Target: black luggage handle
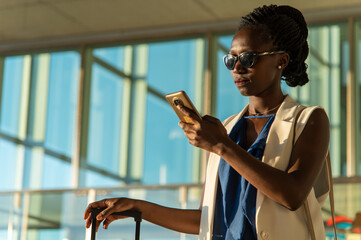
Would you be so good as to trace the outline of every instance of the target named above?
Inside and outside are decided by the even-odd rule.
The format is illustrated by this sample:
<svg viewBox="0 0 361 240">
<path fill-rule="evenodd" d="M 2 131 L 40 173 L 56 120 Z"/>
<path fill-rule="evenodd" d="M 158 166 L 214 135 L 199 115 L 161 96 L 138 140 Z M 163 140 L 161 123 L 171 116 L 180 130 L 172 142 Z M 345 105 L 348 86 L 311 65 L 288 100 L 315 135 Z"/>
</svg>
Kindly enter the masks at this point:
<svg viewBox="0 0 361 240">
<path fill-rule="evenodd" d="M 116 212 L 112 213 L 111 215 L 125 216 L 129 217 L 133 217 L 136 223 L 135 235 L 135 239 L 138 240 L 139 240 L 140 236 L 140 224 L 142 220 L 142 213 L 137 211 L 131 210 L 126 210 L 128 211 Z M 92 225 L 91 234 L 91 240 L 95 240 L 96 228 L 96 224 L 92 224 L 94 223 L 96 223 L 97 219 L 96 220 L 97 215 L 105 209 L 106 208 L 100 209 L 96 208 L 92 208 L 91 211 L 91 219 Z"/>
</svg>

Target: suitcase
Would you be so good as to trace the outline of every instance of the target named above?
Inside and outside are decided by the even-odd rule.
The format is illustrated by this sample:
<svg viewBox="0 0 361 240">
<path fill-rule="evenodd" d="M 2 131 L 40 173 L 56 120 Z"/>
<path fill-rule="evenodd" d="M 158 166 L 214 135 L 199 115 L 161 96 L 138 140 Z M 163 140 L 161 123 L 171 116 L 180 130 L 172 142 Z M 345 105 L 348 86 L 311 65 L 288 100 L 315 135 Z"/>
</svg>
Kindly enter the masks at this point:
<svg viewBox="0 0 361 240">
<path fill-rule="evenodd" d="M 140 236 L 140 224 L 142 220 L 142 213 L 137 211 L 129 210 L 121 212 L 115 212 L 110 215 L 117 215 L 124 216 L 133 217 L 136 223 L 135 234 L 135 240 L 139 240 Z M 91 222 L 93 223 L 97 221 L 96 218 L 96 217 L 100 212 L 104 210 L 105 209 L 100 209 L 92 208 L 91 211 Z M 96 224 L 92 224 L 91 231 L 91 240 L 95 240 L 96 232 Z"/>
</svg>

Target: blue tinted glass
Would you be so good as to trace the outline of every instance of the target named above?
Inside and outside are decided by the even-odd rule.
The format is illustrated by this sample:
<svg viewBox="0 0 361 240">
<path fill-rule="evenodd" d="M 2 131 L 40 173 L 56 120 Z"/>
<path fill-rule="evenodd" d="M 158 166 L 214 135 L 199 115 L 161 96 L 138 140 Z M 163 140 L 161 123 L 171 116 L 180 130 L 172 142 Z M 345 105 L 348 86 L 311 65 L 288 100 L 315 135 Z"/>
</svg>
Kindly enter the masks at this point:
<svg viewBox="0 0 361 240">
<path fill-rule="evenodd" d="M 241 95 L 233 81 L 230 71 L 224 66 L 222 58 L 225 53 L 223 51 L 219 50 L 217 54 L 217 84 L 216 91 L 217 95 L 216 102 L 216 116 L 222 121 L 228 117 L 232 115 L 240 112 L 248 103 L 248 98 Z"/>
<path fill-rule="evenodd" d="M 25 147 L 23 175 L 23 179 L 22 185 L 23 189 L 39 189 L 41 188 L 42 168 L 41 169 L 43 156 L 39 151 L 35 152 L 34 152 L 32 148 L 26 147 Z"/>
<path fill-rule="evenodd" d="M 0 191 L 4 191 L 17 190 L 15 189 L 16 175 L 16 166 L 18 155 L 19 148 L 14 144 L 2 139 L 0 139 L 0 173 L 1 178 L 0 185 Z"/>
<path fill-rule="evenodd" d="M 346 175 L 347 168 L 346 157 L 347 153 L 346 140 L 346 111 L 346 89 L 347 75 L 349 72 L 349 50 L 347 45 L 349 44 L 348 35 L 348 29 L 347 24 L 343 23 L 336 24 L 310 27 L 308 41 L 309 41 L 310 53 L 307 61 L 308 67 L 307 71 L 310 81 L 298 91 L 298 101 L 306 105 L 315 105 L 322 106 L 326 111 L 328 115 L 330 123 L 330 153 L 332 161 L 332 166 L 333 176 L 337 177 L 341 175 Z"/>
<path fill-rule="evenodd" d="M 281 88 L 283 93 L 286 94 L 290 94 L 290 95 L 292 98 L 291 93 L 291 86 L 290 88 L 284 80 L 282 80 L 281 83 Z"/>
<path fill-rule="evenodd" d="M 148 85 L 164 94 L 165 94 L 182 90 L 186 91 L 189 96 L 193 99 L 195 83 L 195 71 L 196 65 L 195 61 L 196 45 L 196 40 L 187 40 L 185 41 L 167 42 L 150 44 L 149 49 L 148 70 L 147 81 Z"/>
<path fill-rule="evenodd" d="M 70 188 L 71 186 L 71 163 L 57 159 L 51 156 L 45 155 L 44 157 L 42 169 L 43 169 L 42 182 L 42 188 L 45 189 L 53 189 Z"/>
<path fill-rule="evenodd" d="M 227 36 L 223 36 L 218 38 L 218 40 L 219 44 L 223 46 L 223 47 L 227 49 L 227 50 L 228 51 L 223 54 L 227 54 L 231 46 L 232 41 L 233 37 L 233 35 L 229 35 Z"/>
<path fill-rule="evenodd" d="M 15 194 L 1 194 L 0 197 L 0 204 L 1 208 L 0 215 L 0 239 L 5 240 L 15 239 L 14 236 L 18 231 L 18 229 L 21 229 L 22 223 L 21 219 L 23 219 L 18 216 L 22 213 L 22 209 L 18 208 L 19 207 L 14 206 L 17 201 L 19 195 Z"/>
<path fill-rule="evenodd" d="M 71 163 L 61 160 L 55 158 L 44 154 L 42 149 L 37 148 L 30 148 L 26 147 L 25 150 L 24 162 L 23 173 L 23 189 L 41 189 L 45 188 L 49 189 L 70 188 L 71 186 Z"/>
<path fill-rule="evenodd" d="M 188 142 L 182 131 L 178 125 L 179 120 L 168 103 L 148 93 L 147 98 L 147 108 L 146 131 L 145 139 L 146 141 L 144 163 L 144 169 L 143 182 L 146 184 L 184 183 L 191 182 L 192 156 L 192 147 Z"/>
<path fill-rule="evenodd" d="M 99 58 L 105 62 L 120 70 L 123 70 L 124 68 L 124 47 L 110 47 L 112 48 L 107 48 L 95 49 L 93 52 L 94 56 Z"/>
<path fill-rule="evenodd" d="M 9 239 L 8 234 L 8 229 L 4 230 L 0 230 L 0 239 Z M 2 215 L 4 214 L 0 214 L 1 217 L 4 217 Z"/>
<path fill-rule="evenodd" d="M 2 132 L 15 136 L 19 135 L 18 134 L 19 117 L 21 94 L 22 88 L 23 66 L 23 56 L 18 56 L 14 57 L 9 57 L 5 58 L 4 68 L 3 83 L 2 95 L 1 104 L 1 111 L 0 128 Z"/>
<path fill-rule="evenodd" d="M 119 166 L 120 129 L 121 121 L 121 106 L 123 86 L 122 78 L 102 68 L 98 65 L 94 63 L 92 70 L 91 92 L 90 107 L 88 144 L 87 149 L 87 162 L 96 167 L 115 173 L 119 172 L 118 166 Z"/>
<path fill-rule="evenodd" d="M 110 187 L 119 187 L 120 183 L 119 179 L 115 179 L 111 177 L 105 175 L 104 172 L 100 173 L 94 171 L 81 169 L 80 171 L 82 175 L 85 175 L 85 187 L 105 187 L 103 186 Z"/>
<path fill-rule="evenodd" d="M 42 240 L 57 239 L 68 239 L 67 236 L 66 231 L 67 233 L 66 229 L 38 229 L 37 232 L 38 236 L 38 240 Z"/>
<path fill-rule="evenodd" d="M 74 138 L 74 134 L 76 123 L 76 116 L 78 92 L 79 81 L 80 55 L 76 52 L 63 52 L 59 53 L 52 53 L 50 59 L 49 87 L 46 128 L 45 147 L 46 147 L 65 155 L 70 156 L 72 155 Z"/>
</svg>

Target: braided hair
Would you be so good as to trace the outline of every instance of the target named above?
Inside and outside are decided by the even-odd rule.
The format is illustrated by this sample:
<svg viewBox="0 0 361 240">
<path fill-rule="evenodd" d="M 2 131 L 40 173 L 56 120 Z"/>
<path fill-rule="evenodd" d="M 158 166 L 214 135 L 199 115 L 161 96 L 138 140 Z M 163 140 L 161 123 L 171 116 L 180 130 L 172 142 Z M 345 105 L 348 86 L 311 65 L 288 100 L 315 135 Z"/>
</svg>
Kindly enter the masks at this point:
<svg viewBox="0 0 361 240">
<path fill-rule="evenodd" d="M 238 30 L 245 28 L 249 28 L 263 33 L 264 41 L 273 41 L 273 45 L 280 50 L 286 51 L 290 57 L 290 62 L 284 70 L 282 74 L 282 78 L 289 86 L 294 87 L 298 85 L 301 86 L 307 83 L 309 80 L 306 70 L 307 70 L 307 65 L 305 61 L 309 53 L 309 49 L 307 40 L 308 34 L 308 28 L 302 13 L 298 10 L 289 6 L 284 6 L 270 5 L 257 8 L 247 15 L 241 18 Z"/>
</svg>

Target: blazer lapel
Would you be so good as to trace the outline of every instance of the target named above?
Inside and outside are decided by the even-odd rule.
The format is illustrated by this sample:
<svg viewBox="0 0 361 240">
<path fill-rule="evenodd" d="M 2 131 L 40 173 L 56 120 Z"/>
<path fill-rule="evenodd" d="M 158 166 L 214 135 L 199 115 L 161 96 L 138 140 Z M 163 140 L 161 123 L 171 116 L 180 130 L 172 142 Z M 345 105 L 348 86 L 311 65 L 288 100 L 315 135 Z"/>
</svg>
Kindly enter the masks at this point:
<svg viewBox="0 0 361 240">
<path fill-rule="evenodd" d="M 211 153 L 208 159 L 207 168 L 206 178 L 205 183 L 205 189 L 203 197 L 202 211 L 201 222 L 200 235 L 199 239 L 211 239 L 211 229 L 213 229 L 213 222 L 215 202 L 218 184 L 218 170 L 220 158 L 217 154 Z M 248 109 L 248 104 L 240 113 L 232 116 L 224 121 L 224 125 L 226 129 L 228 134 L 232 129 L 237 122 L 244 114 Z"/>
<path fill-rule="evenodd" d="M 293 138 L 293 130 L 294 119 L 297 113 L 298 109 L 300 105 L 291 98 L 292 97 L 287 96 L 277 112 L 275 119 L 271 127 L 267 140 L 263 158 L 262 161 L 269 165 L 281 170 L 286 170 L 287 166 L 288 168 L 289 159 L 287 160 L 280 161 L 280 159 L 289 158 L 291 154 L 292 146 L 292 141 L 287 140 Z"/>
</svg>

